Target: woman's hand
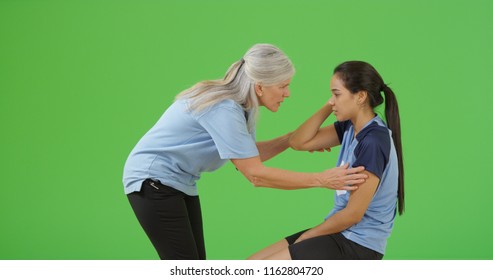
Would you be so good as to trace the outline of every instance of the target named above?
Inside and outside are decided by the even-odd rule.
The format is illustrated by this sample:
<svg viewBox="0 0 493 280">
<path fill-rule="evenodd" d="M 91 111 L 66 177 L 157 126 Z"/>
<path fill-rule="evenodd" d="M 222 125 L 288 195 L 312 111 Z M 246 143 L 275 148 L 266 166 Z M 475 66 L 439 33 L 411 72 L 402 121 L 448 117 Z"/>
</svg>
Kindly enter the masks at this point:
<svg viewBox="0 0 493 280">
<path fill-rule="evenodd" d="M 347 162 L 346 164 L 339 167 L 333 168 L 322 172 L 321 185 L 330 189 L 337 190 L 346 190 L 350 191 L 352 190 L 356 190 L 360 184 L 364 183 L 368 177 L 367 175 L 362 173 L 365 170 L 363 166 L 348 169 L 349 165 Z"/>
</svg>

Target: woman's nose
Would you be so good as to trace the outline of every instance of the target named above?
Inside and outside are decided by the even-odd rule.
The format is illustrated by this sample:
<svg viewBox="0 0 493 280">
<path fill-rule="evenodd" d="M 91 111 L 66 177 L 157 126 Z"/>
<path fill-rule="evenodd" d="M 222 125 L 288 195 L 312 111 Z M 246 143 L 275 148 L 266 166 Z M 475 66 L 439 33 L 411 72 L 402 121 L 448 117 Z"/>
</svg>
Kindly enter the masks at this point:
<svg viewBox="0 0 493 280">
<path fill-rule="evenodd" d="M 285 97 L 289 97 L 290 95 L 290 90 L 289 89 L 285 89 L 283 96 Z"/>
<path fill-rule="evenodd" d="M 329 104 L 333 106 L 334 104 L 334 97 L 332 96 L 328 101 Z"/>
</svg>

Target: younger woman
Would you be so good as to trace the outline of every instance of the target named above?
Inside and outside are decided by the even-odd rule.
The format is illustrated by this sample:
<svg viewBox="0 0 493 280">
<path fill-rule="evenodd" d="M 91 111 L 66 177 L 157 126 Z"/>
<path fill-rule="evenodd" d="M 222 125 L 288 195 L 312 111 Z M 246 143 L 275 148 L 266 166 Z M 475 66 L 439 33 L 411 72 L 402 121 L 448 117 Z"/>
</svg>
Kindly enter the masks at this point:
<svg viewBox="0 0 493 280">
<path fill-rule="evenodd" d="M 336 191 L 334 207 L 322 223 L 312 228 L 292 235 L 254 254 L 250 259 L 382 259 L 385 252 L 387 239 L 391 232 L 397 210 L 401 215 L 404 210 L 404 177 L 399 114 L 397 101 L 393 92 L 384 82 L 381 76 L 370 64 L 359 61 L 347 61 L 336 67 L 330 85 L 332 96 L 324 106 L 297 129 L 290 137 L 290 146 L 297 150 L 320 150 L 342 145 L 337 165 L 364 166 L 368 179 L 353 191 Z M 386 124 L 373 110 L 385 101 Z M 334 124 L 321 128 L 322 124 L 332 112 L 337 120 Z"/>
</svg>

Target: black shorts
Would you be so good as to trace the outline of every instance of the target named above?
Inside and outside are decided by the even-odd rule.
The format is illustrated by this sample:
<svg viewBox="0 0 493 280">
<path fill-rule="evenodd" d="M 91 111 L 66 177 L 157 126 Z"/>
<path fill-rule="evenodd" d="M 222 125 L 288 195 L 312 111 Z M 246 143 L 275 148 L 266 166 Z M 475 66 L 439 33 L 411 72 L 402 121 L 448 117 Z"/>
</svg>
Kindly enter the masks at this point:
<svg viewBox="0 0 493 280">
<path fill-rule="evenodd" d="M 383 255 L 375 251 L 354 242 L 346 238 L 340 233 L 325 235 L 307 239 L 295 244 L 294 243 L 306 230 L 297 233 L 285 238 L 289 244 L 289 251 L 292 259 L 295 260 L 381 260 Z"/>
</svg>

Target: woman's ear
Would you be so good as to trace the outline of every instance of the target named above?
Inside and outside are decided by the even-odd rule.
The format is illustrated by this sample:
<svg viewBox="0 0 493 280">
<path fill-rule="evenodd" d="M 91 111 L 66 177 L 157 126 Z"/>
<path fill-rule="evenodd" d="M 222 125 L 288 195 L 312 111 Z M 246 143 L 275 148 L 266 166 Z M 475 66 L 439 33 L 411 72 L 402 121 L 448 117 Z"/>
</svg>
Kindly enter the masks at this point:
<svg viewBox="0 0 493 280">
<path fill-rule="evenodd" d="M 368 97 L 368 92 L 366 91 L 359 91 L 357 94 L 357 101 L 358 105 L 361 105 L 365 103 Z"/>
<path fill-rule="evenodd" d="M 263 94 L 263 87 L 259 84 L 255 84 L 255 91 L 256 93 L 260 98 Z"/>
</svg>

